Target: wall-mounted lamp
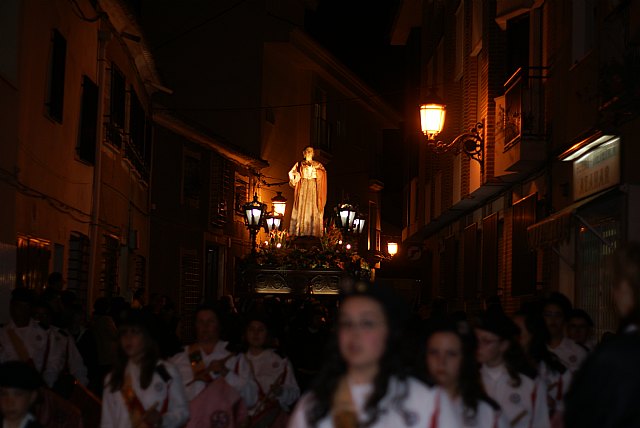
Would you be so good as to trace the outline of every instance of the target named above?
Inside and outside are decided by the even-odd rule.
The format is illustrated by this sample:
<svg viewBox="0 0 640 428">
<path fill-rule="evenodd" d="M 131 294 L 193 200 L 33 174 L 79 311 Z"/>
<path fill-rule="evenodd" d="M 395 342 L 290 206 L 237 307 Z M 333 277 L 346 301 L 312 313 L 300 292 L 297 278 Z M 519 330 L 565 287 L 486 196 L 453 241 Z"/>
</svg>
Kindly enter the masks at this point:
<svg viewBox="0 0 640 428">
<path fill-rule="evenodd" d="M 420 104 L 420 109 L 421 129 L 423 133 L 427 138 L 427 144 L 429 149 L 436 153 L 444 153 L 453 150 L 458 153 L 462 151 L 471 158 L 477 161 L 480 165 L 482 176 L 484 165 L 484 137 L 483 133 L 484 125 L 484 121 L 476 123 L 475 127 L 457 137 L 449 143 L 437 140 L 436 139 L 443 129 L 446 115 L 446 106 L 432 91 L 424 102 Z"/>
<path fill-rule="evenodd" d="M 395 242 L 388 242 L 387 245 L 387 251 L 390 257 L 393 257 L 398 251 L 398 244 Z"/>
</svg>

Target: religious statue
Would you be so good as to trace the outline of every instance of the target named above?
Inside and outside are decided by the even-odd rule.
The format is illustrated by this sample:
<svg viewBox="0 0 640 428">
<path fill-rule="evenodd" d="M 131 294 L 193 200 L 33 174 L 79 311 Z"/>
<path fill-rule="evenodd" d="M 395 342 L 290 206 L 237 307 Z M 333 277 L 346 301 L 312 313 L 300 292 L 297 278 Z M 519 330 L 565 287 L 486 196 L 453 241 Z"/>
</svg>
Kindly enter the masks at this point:
<svg viewBox="0 0 640 428">
<path fill-rule="evenodd" d="M 326 170 L 321 163 L 313 160 L 314 152 L 313 148 L 309 146 L 304 149 L 303 153 L 304 161 L 297 162 L 289 172 L 289 184 L 295 189 L 295 193 L 289 229 L 290 234 L 298 236 L 309 236 L 322 237 L 323 231 L 323 216 L 327 190 Z"/>
</svg>

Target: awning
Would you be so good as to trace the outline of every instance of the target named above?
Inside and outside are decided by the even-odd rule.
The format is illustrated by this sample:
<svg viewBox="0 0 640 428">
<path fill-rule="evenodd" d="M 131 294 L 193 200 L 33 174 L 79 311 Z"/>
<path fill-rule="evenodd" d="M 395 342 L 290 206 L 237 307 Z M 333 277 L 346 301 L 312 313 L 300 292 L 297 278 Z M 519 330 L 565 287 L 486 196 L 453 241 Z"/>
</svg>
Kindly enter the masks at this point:
<svg viewBox="0 0 640 428">
<path fill-rule="evenodd" d="M 566 241 L 570 239 L 575 211 L 580 207 L 600 197 L 614 189 L 609 189 L 581 200 L 574 203 L 544 219 L 532 225 L 527 228 L 527 237 L 530 250 L 555 244 L 559 242 Z"/>
</svg>

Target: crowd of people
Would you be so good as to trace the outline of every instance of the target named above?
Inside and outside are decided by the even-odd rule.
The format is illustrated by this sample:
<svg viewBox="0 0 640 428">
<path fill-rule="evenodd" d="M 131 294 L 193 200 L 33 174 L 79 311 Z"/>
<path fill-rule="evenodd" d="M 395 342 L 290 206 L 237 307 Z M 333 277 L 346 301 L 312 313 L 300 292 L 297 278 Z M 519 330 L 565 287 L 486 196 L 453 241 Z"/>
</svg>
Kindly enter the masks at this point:
<svg viewBox="0 0 640 428">
<path fill-rule="evenodd" d="M 354 280 L 346 281 L 337 300 L 254 298 L 238 302 L 229 296 L 200 304 L 193 314 L 179 315 L 167 296 L 153 295 L 144 303 L 144 293 L 137 293 L 132 300 L 99 298 L 94 304 L 92 317 L 85 322 L 85 310 L 63 286 L 60 274 L 52 274 L 47 289 L 38 296 L 23 287 L 12 291 L 9 323 L 0 328 L 0 422 L 3 427 L 240 427 L 440 427 L 518 428 L 639 427 L 640 419 L 640 246 L 633 244 L 617 252 L 615 259 L 616 280 L 611 293 L 620 318 L 620 330 L 600 338 L 594 337 L 592 318 L 559 292 L 524 305 L 513 314 L 506 314 L 498 299 L 491 299 L 481 313 L 449 312 L 441 300 L 413 311 L 390 287 Z M 193 326 L 191 339 L 181 335 L 185 325 Z"/>
</svg>

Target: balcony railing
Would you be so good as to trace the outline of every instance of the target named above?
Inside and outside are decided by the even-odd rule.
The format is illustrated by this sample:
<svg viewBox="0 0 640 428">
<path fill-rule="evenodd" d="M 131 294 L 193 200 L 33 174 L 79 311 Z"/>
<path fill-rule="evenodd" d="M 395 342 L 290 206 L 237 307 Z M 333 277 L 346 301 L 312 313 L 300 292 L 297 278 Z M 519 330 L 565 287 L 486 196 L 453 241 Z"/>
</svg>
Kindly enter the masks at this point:
<svg viewBox="0 0 640 428">
<path fill-rule="evenodd" d="M 514 172 L 523 165 L 543 160 L 545 155 L 544 144 L 546 136 L 546 124 L 544 106 L 544 81 L 547 69 L 543 67 L 529 67 L 527 68 L 520 68 L 508 79 L 504 86 L 505 91 L 503 96 L 496 98 L 496 126 L 495 130 L 496 152 L 496 174 L 500 172 L 500 165 L 505 170 Z M 500 156 L 504 154 L 508 156 Z"/>
</svg>

